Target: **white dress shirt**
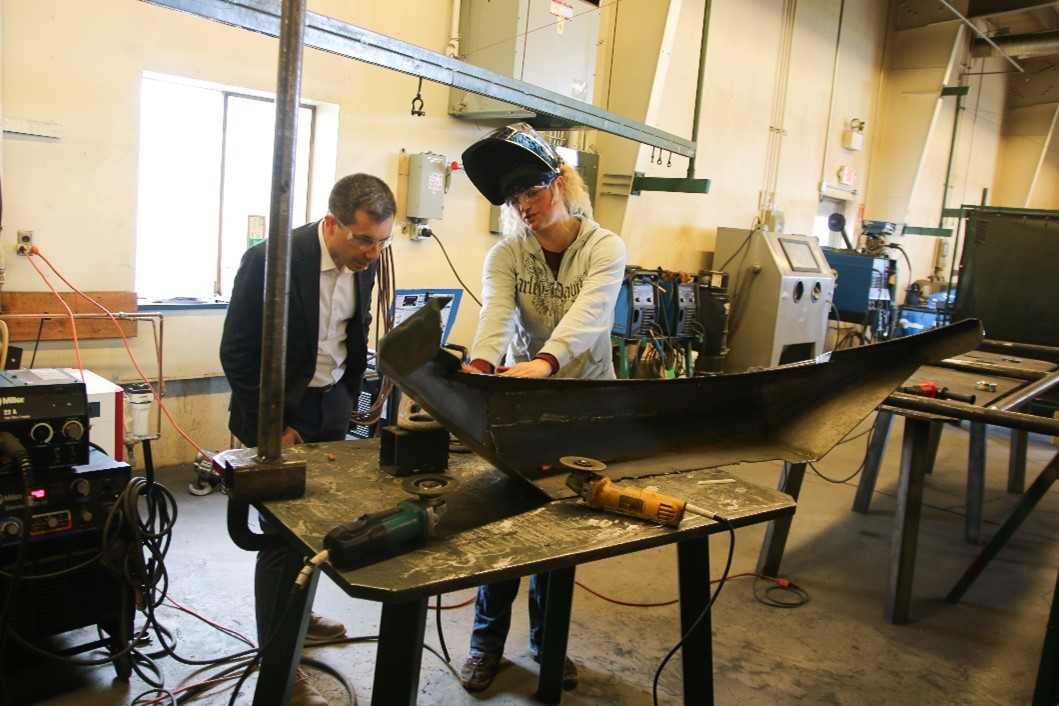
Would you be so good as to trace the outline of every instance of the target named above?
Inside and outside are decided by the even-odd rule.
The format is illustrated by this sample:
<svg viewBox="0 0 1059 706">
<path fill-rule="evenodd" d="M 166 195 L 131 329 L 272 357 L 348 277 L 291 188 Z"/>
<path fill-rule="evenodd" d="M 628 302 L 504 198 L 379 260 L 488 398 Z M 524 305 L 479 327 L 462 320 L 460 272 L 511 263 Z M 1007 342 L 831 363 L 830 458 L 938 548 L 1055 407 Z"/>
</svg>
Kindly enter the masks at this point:
<svg viewBox="0 0 1059 706">
<path fill-rule="evenodd" d="M 353 270 L 336 266 L 325 244 L 323 234 L 324 220 L 320 220 L 318 231 L 321 253 L 319 316 L 319 335 L 316 370 L 309 387 L 326 387 L 338 382 L 343 377 L 346 354 L 346 324 L 354 314 L 356 306 L 356 294 Z"/>
</svg>

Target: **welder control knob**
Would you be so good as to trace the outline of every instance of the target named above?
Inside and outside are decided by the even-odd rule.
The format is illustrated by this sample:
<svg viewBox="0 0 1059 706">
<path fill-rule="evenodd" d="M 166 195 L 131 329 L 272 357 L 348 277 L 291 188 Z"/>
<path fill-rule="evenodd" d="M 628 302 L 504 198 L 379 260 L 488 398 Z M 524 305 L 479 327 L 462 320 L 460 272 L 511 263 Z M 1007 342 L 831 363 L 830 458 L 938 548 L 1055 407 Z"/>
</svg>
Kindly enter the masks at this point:
<svg viewBox="0 0 1059 706">
<path fill-rule="evenodd" d="M 578 456 L 564 456 L 559 459 L 560 464 L 567 469 L 575 471 L 584 471 L 600 473 L 606 470 L 606 465 L 595 459 Z"/>
<path fill-rule="evenodd" d="M 66 420 L 62 428 L 62 433 L 65 438 L 75 441 L 79 441 L 85 434 L 85 425 L 79 420 L 76 419 Z"/>
<path fill-rule="evenodd" d="M 18 521 L 12 520 L 7 520 L 0 524 L 0 534 L 6 537 L 16 537 L 20 532 L 21 527 Z"/>
<path fill-rule="evenodd" d="M 71 489 L 75 495 L 86 496 L 89 494 L 91 488 L 88 479 L 80 478 L 73 481 L 71 485 Z"/>
<path fill-rule="evenodd" d="M 405 478 L 402 484 L 402 489 L 411 494 L 424 498 L 433 498 L 455 490 L 458 486 L 458 481 L 454 477 L 444 474 L 415 474 Z"/>
<path fill-rule="evenodd" d="M 45 422 L 38 422 L 30 429 L 29 436 L 35 442 L 43 444 L 49 442 L 54 434 L 54 430 L 51 425 Z"/>
</svg>

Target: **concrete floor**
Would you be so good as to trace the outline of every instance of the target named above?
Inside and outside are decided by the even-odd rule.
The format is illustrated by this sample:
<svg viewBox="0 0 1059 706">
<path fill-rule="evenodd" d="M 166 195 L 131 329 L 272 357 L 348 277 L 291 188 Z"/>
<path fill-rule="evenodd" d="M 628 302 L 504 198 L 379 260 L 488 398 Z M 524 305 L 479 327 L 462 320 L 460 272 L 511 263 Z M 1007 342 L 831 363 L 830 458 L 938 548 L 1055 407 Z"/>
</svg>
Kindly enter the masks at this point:
<svg viewBox="0 0 1059 706">
<path fill-rule="evenodd" d="M 869 515 L 852 513 L 851 508 L 867 437 L 853 435 L 808 472 L 780 573 L 808 593 L 808 603 L 788 609 L 766 605 L 755 598 L 768 584 L 752 577 L 765 527 L 737 530 L 731 576 L 721 592 L 713 614 L 715 695 L 717 704 L 1026 704 L 1031 699 L 1059 562 L 1059 489 L 1052 489 L 957 606 L 942 600 L 980 548 L 962 541 L 968 433 L 966 427 L 946 427 L 934 472 L 927 479 L 910 624 L 896 626 L 883 618 L 902 424 L 896 422 Z M 568 652 L 580 664 L 581 686 L 563 696 L 564 705 L 651 705 L 653 675 L 676 641 L 677 606 L 636 606 L 673 600 L 676 595 L 676 556 L 671 547 L 580 566 Z M 225 531 L 225 497 L 189 495 L 190 468 L 159 469 L 157 478 L 176 495 L 180 510 L 168 558 L 169 596 L 181 605 L 243 635 L 253 636 L 251 584 L 253 555 L 234 547 Z M 466 658 L 473 590 L 442 598 L 441 625 L 452 666 L 430 652 L 423 654 L 419 704 L 534 704 L 537 666 L 526 654 L 525 600 L 519 598 L 504 667 L 489 690 L 473 696 L 463 691 L 453 673 Z M 113 668 L 28 663 L 9 657 L 8 689 L 20 693 L 15 703 L 94 706 L 129 704 L 151 688 L 135 674 L 129 683 L 115 681 Z M 355 689 L 357 704 L 370 704 L 379 605 L 347 598 L 326 576 L 320 581 L 316 610 L 345 621 L 354 643 L 306 650 L 307 656 L 338 669 Z M 158 617 L 178 642 L 177 653 L 186 660 L 212 660 L 242 649 L 244 645 L 174 607 L 164 607 Z M 995 429 L 989 435 L 985 539 L 991 537 L 1018 497 L 1006 494 L 1007 433 Z M 186 665 L 169 656 L 156 660 L 171 691 L 204 680 L 221 669 Z M 681 704 L 678 656 L 665 667 L 657 684 L 659 704 Z M 1056 451 L 1049 438 L 1031 435 L 1027 475 L 1030 482 Z M 334 705 L 353 703 L 338 680 L 311 667 L 310 678 Z M 779 478 L 779 464 L 752 464 L 730 469 L 749 480 L 774 488 Z M 721 577 L 730 543 L 723 533 L 711 540 L 712 576 Z M 218 685 L 190 703 L 213 705 L 229 703 L 231 685 Z M 441 652 L 434 612 L 428 619 L 426 643 Z M 88 630 L 55 638 L 55 646 L 87 639 Z M 253 676 L 236 699 L 240 705 L 252 702 Z"/>
</svg>

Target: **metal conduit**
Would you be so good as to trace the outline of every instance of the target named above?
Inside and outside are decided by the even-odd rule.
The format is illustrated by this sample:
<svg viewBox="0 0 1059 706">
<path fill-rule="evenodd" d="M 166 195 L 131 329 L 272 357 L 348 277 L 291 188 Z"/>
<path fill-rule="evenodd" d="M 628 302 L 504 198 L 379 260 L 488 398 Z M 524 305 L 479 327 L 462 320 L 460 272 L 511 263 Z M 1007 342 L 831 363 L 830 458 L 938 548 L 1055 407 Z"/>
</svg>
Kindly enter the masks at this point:
<svg viewBox="0 0 1059 706">
<path fill-rule="evenodd" d="M 999 36 L 992 37 L 990 42 L 980 38 L 973 41 L 971 47 L 971 57 L 982 57 L 1008 55 L 1022 58 L 1044 56 L 1059 54 L 1059 32 L 1054 30 L 1030 34 Z"/>
<path fill-rule="evenodd" d="M 295 166 L 294 158 L 306 12 L 306 0 L 284 0 L 281 19 L 276 100 L 276 129 L 274 146 L 269 235 L 266 257 L 258 436 L 258 459 L 265 461 L 275 461 L 281 458 L 288 309 L 289 269 Z"/>
<path fill-rule="evenodd" d="M 1018 390 L 1013 391 L 1010 396 L 1002 398 L 987 409 L 997 409 L 1005 411 L 1019 408 L 1044 393 L 1059 385 L 1059 371 L 1048 374 L 1038 381 Z"/>
<path fill-rule="evenodd" d="M 885 400 L 884 404 L 893 407 L 999 426 L 1050 435 L 1059 435 L 1059 419 L 1049 419 L 1033 415 L 989 408 L 978 407 L 960 402 L 925 398 L 901 393 L 893 393 Z"/>
</svg>

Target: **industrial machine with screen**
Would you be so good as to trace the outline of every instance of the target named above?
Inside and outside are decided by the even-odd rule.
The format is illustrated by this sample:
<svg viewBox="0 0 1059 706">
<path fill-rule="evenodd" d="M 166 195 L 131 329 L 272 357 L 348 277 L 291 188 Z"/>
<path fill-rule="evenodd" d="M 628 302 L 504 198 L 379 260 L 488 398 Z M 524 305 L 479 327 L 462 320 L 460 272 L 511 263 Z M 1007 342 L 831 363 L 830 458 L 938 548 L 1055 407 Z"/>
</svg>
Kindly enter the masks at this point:
<svg viewBox="0 0 1059 706">
<path fill-rule="evenodd" d="M 893 288 L 896 275 L 896 262 L 889 258 L 870 255 L 855 250 L 823 248 L 823 253 L 830 267 L 837 272 L 834 299 L 834 305 L 838 312 L 839 320 L 866 326 L 878 334 L 890 330 L 890 316 L 894 298 Z"/>
<path fill-rule="evenodd" d="M 824 353 L 828 320 L 835 284 L 834 277 L 816 237 L 758 230 L 718 228 L 713 269 L 728 272 L 731 307 L 725 372 L 734 373 L 815 359 Z"/>
<path fill-rule="evenodd" d="M 445 306 L 442 311 L 442 335 L 441 344 L 445 345 L 455 322 L 463 291 L 462 289 L 397 289 L 395 293 L 393 307 L 394 326 L 399 325 L 406 319 L 425 305 L 431 298 L 448 297 L 450 301 Z"/>
<path fill-rule="evenodd" d="M 431 299 L 442 298 L 450 299 L 441 310 L 441 344 L 446 345 L 455 322 L 463 292 L 463 289 L 396 289 L 392 307 L 393 325 L 397 326 L 428 303 Z M 400 392 L 392 389 L 383 413 L 378 420 L 369 424 L 352 423 L 348 436 L 359 439 L 373 438 L 380 426 L 387 426 L 396 422 Z M 382 379 L 376 370 L 374 357 L 371 357 L 362 380 L 361 388 L 355 403 L 355 412 L 360 413 L 368 412 L 382 391 Z"/>
</svg>

